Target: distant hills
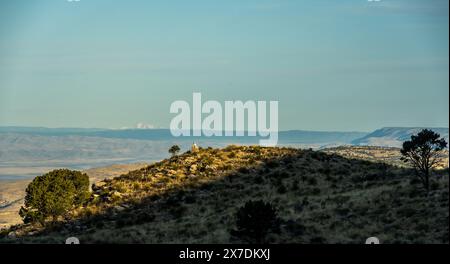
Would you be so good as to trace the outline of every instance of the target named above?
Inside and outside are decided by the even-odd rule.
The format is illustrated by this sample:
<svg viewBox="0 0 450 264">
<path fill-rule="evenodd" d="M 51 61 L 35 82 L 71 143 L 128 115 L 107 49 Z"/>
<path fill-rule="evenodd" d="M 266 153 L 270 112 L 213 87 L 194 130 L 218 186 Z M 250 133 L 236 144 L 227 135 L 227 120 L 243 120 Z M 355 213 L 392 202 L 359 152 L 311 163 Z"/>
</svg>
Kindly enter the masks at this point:
<svg viewBox="0 0 450 264">
<path fill-rule="evenodd" d="M 204 136 L 196 137 L 173 137 L 169 129 L 108 129 L 86 128 L 55 128 L 33 127 L 0 127 L 0 134 L 5 133 L 27 135 L 50 136 L 79 136 L 124 139 L 149 140 L 163 141 L 166 140 L 184 140 L 188 141 L 197 140 L 211 141 L 224 142 L 222 141 L 231 142 L 258 143 L 257 138 L 246 136 L 239 137 L 235 136 L 229 137 L 208 137 Z M 367 134 L 366 132 L 339 132 L 317 131 L 295 130 L 288 131 L 279 131 L 279 143 L 312 144 L 349 143 L 354 140 Z"/>
<path fill-rule="evenodd" d="M 23 167 L 28 165 L 24 163 L 39 161 L 41 166 L 56 165 L 82 169 L 94 166 L 103 166 L 118 163 L 122 163 L 160 160 L 168 156 L 167 149 L 174 144 L 178 144 L 184 150 L 189 149 L 194 141 L 202 147 L 223 147 L 230 144 L 251 145 L 258 144 L 259 137 L 242 136 L 222 137 L 173 137 L 169 129 L 104 129 L 64 128 L 22 127 L 0 127 L 0 164 L 7 162 L 20 163 Z M 354 140 L 365 135 L 367 133 L 355 132 L 327 132 L 294 130 L 296 131 L 283 131 L 279 133 L 279 144 L 305 148 L 320 148 L 324 146 L 350 144 Z M 0 165 L 0 175 L 5 174 Z"/>
<path fill-rule="evenodd" d="M 183 151 L 189 149 L 193 141 L 203 147 L 223 147 L 231 144 L 246 145 L 253 145 L 258 144 L 259 137 L 251 137 L 247 136 L 239 137 L 173 137 L 168 129 L 125 129 L 71 128 L 18 127 L 0 127 L 0 179 L 15 179 L 19 176 L 30 178 L 54 168 L 66 167 L 73 169 L 84 169 L 120 163 L 124 164 L 128 163 L 157 161 L 168 157 L 168 148 L 174 144 L 179 145 Z M 278 145 L 299 148 L 307 148 L 320 149 L 348 145 L 359 146 L 363 145 L 397 147 L 401 146 L 402 142 L 422 128 L 399 128 L 382 128 L 371 133 L 363 132 L 336 132 L 295 130 L 279 132 Z M 444 136 L 448 140 L 448 128 L 430 128 Z"/>
<path fill-rule="evenodd" d="M 23 135 L 44 136 L 48 137 L 55 136 L 90 137 L 101 138 L 118 139 L 161 141 L 186 141 L 192 143 L 192 141 L 200 142 L 204 142 L 209 144 L 222 146 L 224 142 L 229 143 L 256 144 L 259 138 L 246 136 L 239 137 L 235 136 L 229 137 L 208 137 L 204 136 L 196 137 L 173 137 L 168 129 L 111 129 L 89 128 L 56 128 L 34 127 L 0 127 L 0 135 L 11 134 Z M 330 145 L 365 145 L 395 147 L 399 147 L 403 141 L 409 139 L 411 135 L 420 131 L 424 127 L 385 127 L 369 133 L 365 132 L 315 131 L 299 130 L 279 131 L 279 145 L 293 144 L 306 145 L 318 148 Z M 429 128 L 445 137 L 448 142 L 449 136 L 449 128 Z M 32 145 L 32 141 L 27 143 Z"/>
<path fill-rule="evenodd" d="M 378 146 L 397 147 L 401 147 L 403 142 L 410 139 L 411 135 L 418 133 L 421 130 L 425 128 L 421 127 L 386 127 L 374 131 L 360 138 L 351 141 L 351 145 L 366 146 Z M 449 128 L 429 128 L 438 133 L 445 138 L 448 143 L 449 140 Z"/>
<path fill-rule="evenodd" d="M 74 135 L 94 132 L 103 131 L 106 129 L 86 128 L 58 128 L 36 127 L 32 127 L 12 126 L 0 126 L 0 133 L 16 133 L 23 134 L 44 135 L 49 136 Z"/>
</svg>

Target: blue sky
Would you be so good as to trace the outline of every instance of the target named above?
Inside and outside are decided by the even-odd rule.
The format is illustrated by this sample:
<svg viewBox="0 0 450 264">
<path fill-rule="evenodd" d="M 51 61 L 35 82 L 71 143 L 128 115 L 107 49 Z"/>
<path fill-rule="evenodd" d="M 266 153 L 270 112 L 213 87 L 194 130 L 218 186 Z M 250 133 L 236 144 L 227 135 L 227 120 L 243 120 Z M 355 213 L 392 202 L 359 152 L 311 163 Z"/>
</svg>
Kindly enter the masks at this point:
<svg viewBox="0 0 450 264">
<path fill-rule="evenodd" d="M 378 2 L 363 0 L 329 0 L 291 1 L 287 0 L 167 1 L 138 1 L 82 0 L 78 2 L 63 0 L 1 0 L 0 7 L 0 125 L 14 125 L 64 127 L 99 127 L 110 128 L 131 127 L 142 121 L 157 127 L 168 127 L 172 116 L 169 112 L 170 104 L 176 100 L 191 100 L 193 92 L 202 92 L 204 99 L 224 100 L 279 100 L 279 127 L 283 130 L 291 129 L 361 131 L 368 131 L 385 126 L 448 126 L 449 114 L 449 41 L 448 0 L 382 0 Z"/>
</svg>

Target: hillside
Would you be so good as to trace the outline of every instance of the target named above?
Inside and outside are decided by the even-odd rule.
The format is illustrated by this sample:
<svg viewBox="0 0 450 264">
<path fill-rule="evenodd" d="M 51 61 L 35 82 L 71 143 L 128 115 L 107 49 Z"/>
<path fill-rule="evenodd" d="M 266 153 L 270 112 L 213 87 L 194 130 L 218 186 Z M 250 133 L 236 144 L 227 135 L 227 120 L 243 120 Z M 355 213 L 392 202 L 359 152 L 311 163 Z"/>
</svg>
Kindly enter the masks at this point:
<svg viewBox="0 0 450 264">
<path fill-rule="evenodd" d="M 373 162 L 381 162 L 386 163 L 390 165 L 404 167 L 408 167 L 410 163 L 406 163 L 401 160 L 400 148 L 390 147 L 366 146 L 338 146 L 340 147 L 328 148 L 324 149 L 321 151 L 331 154 L 337 154 L 344 157 L 352 159 L 358 159 L 365 160 Z M 448 150 L 446 150 L 441 152 L 439 156 L 440 158 L 439 162 L 435 166 L 436 169 L 443 169 L 448 168 L 449 160 Z"/>
<path fill-rule="evenodd" d="M 351 142 L 353 145 L 372 146 L 401 147 L 403 142 L 410 139 L 411 135 L 416 134 L 424 128 L 418 127 L 386 127 L 374 131 L 360 138 L 356 139 Z M 449 140 L 449 128 L 428 128 L 438 133 L 448 142 Z"/>
<path fill-rule="evenodd" d="M 73 211 L 71 219 L 43 229 L 32 225 L 23 225 L 3 232 L 4 236 L 0 242 L 49 243 L 61 243 L 69 236 L 76 236 L 84 243 L 239 243 L 246 242 L 230 234 L 236 223 L 235 213 L 246 201 L 261 199 L 272 203 L 277 209 L 281 225 L 280 230 L 269 234 L 267 242 L 273 243 L 362 243 L 368 236 L 377 236 L 385 243 L 448 243 L 448 170 L 434 173 L 431 193 L 427 198 L 419 184 L 413 180 L 411 169 L 395 167 L 387 164 L 346 158 L 336 154 L 288 148 L 273 148 L 229 146 L 223 149 L 202 149 L 196 153 L 188 152 L 109 180 L 97 183 L 91 200 L 87 206 Z"/>
<path fill-rule="evenodd" d="M 231 144 L 246 145 L 253 145 L 258 144 L 258 137 L 245 136 L 241 137 L 173 137 L 168 129 L 99 129 L 65 128 L 15 127 L 0 127 L 0 180 L 9 180 L 30 179 L 53 169 L 62 167 L 80 170 L 88 168 L 129 163 L 158 161 L 168 157 L 167 149 L 175 143 L 185 150 L 189 148 L 193 141 L 204 147 L 210 147 L 221 148 Z M 403 141 L 410 138 L 412 132 L 417 132 L 418 128 L 383 128 L 368 134 L 364 132 L 315 131 L 295 130 L 279 132 L 278 146 L 288 147 L 321 149 L 345 145 L 400 147 Z M 448 128 L 430 128 L 442 134 L 448 140 Z"/>
<path fill-rule="evenodd" d="M 19 209 L 23 204 L 23 199 L 25 195 L 25 190 L 27 186 L 31 181 L 31 179 L 26 179 L 24 180 L 4 180 L 0 182 L 0 228 L 6 227 L 17 224 L 22 223 L 22 221 L 18 213 Z M 89 176 L 90 183 L 95 183 L 105 179 L 116 177 L 133 170 L 135 170 L 149 165 L 145 163 L 137 163 L 133 164 L 117 164 L 105 167 L 92 168 L 82 171 Z"/>
<path fill-rule="evenodd" d="M 222 147 L 232 144 L 252 145 L 258 143 L 258 138 L 245 136 L 241 137 L 184 137 L 174 138 L 168 129 L 123 129 L 118 130 L 106 129 L 59 128 L 7 127 L 0 127 L 0 180 L 7 180 L 30 179 L 53 169 L 64 167 L 78 170 L 115 164 L 133 163 L 145 161 L 157 161 L 168 157 L 167 149 L 174 144 L 178 144 L 183 149 L 189 149 L 193 140 L 203 146 Z M 279 144 L 305 148 L 319 148 L 326 145 L 348 144 L 353 140 L 366 134 L 365 133 L 351 132 L 333 132 L 299 131 L 292 131 L 280 132 Z"/>
</svg>

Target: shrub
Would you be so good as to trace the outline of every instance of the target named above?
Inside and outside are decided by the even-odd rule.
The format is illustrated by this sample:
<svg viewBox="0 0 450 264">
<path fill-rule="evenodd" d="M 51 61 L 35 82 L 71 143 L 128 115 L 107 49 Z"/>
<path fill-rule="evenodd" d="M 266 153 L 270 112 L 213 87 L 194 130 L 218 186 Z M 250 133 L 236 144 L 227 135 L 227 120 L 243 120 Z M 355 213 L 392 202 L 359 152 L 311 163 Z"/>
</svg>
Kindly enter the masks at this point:
<svg viewBox="0 0 450 264">
<path fill-rule="evenodd" d="M 240 207 L 236 214 L 237 223 L 236 221 L 237 230 L 232 230 L 232 235 L 239 237 L 252 243 L 264 243 L 265 239 L 267 235 L 270 231 L 278 231 L 279 227 L 279 221 L 275 207 L 272 204 L 259 200 L 255 201 L 250 201 L 246 202 L 244 206 Z"/>
<path fill-rule="evenodd" d="M 284 171 L 283 170 L 280 174 L 280 177 L 283 178 L 288 178 L 290 176 L 288 172 Z"/>
<path fill-rule="evenodd" d="M 291 190 L 294 191 L 300 190 L 299 189 L 299 182 L 298 180 L 294 180 L 292 184 Z"/>
<path fill-rule="evenodd" d="M 174 219 L 179 220 L 184 215 L 187 210 L 187 208 L 181 205 L 175 207 L 173 207 L 169 209 L 169 213 Z"/>
<path fill-rule="evenodd" d="M 241 173 L 244 174 L 248 174 L 249 173 L 249 169 L 246 167 L 241 167 L 237 170 Z"/>
<path fill-rule="evenodd" d="M 58 169 L 37 177 L 27 186 L 24 206 L 20 209 L 19 213 L 25 223 L 34 222 L 39 222 L 44 223 L 47 217 L 52 217 L 54 222 L 59 216 L 64 214 L 71 209 L 85 203 L 88 199 L 90 195 L 89 190 L 89 176 L 78 171 L 73 171 L 65 169 Z"/>
<path fill-rule="evenodd" d="M 173 156 L 177 155 L 180 150 L 180 147 L 178 145 L 174 145 L 167 151 Z"/>
<path fill-rule="evenodd" d="M 430 185 L 430 190 L 434 190 L 432 191 L 438 190 L 440 186 L 439 182 L 435 181 L 432 181 Z"/>
<path fill-rule="evenodd" d="M 231 152 L 228 154 L 228 158 L 232 158 L 231 159 L 236 157 L 236 153 L 235 152 Z"/>
<path fill-rule="evenodd" d="M 287 192 L 287 188 L 281 183 L 279 187 L 278 186 L 277 191 L 279 194 L 283 194 Z"/>
<path fill-rule="evenodd" d="M 278 162 L 277 162 L 273 160 L 269 160 L 267 161 L 266 162 L 266 167 L 271 168 L 275 168 L 279 166 Z"/>
<path fill-rule="evenodd" d="M 257 176 L 256 174 L 254 178 L 253 176 L 253 182 L 256 184 L 261 184 L 265 182 L 265 179 L 263 175 L 261 175 L 257 174 Z"/>
<path fill-rule="evenodd" d="M 320 188 L 313 188 L 311 191 L 312 195 L 319 195 L 321 192 Z"/>
<path fill-rule="evenodd" d="M 307 182 L 308 184 L 313 186 L 317 185 L 317 179 L 313 177 L 309 177 L 307 180 Z"/>
</svg>

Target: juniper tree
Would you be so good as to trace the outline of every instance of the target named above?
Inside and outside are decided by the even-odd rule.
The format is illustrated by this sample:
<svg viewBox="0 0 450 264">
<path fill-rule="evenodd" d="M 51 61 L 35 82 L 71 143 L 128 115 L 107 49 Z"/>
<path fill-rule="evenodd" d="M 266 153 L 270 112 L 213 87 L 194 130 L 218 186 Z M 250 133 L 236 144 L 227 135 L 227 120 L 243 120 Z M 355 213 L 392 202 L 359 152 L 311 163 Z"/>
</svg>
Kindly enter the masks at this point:
<svg viewBox="0 0 450 264">
<path fill-rule="evenodd" d="M 447 143 L 444 138 L 441 138 L 439 134 L 433 131 L 428 129 L 424 129 L 416 135 L 412 135 L 410 140 L 404 142 L 401 150 L 402 158 L 401 158 L 404 162 L 408 162 L 412 165 L 416 172 L 417 177 L 418 177 L 424 186 L 427 192 L 429 191 L 429 185 L 430 171 L 440 160 L 439 152 L 447 147 Z"/>
<path fill-rule="evenodd" d="M 43 224 L 47 218 L 51 217 L 55 221 L 59 216 L 63 215 L 72 208 L 84 204 L 90 196 L 89 189 L 89 179 L 87 175 L 77 171 L 73 171 L 65 169 L 59 169 L 37 177 L 27 186 L 24 206 L 20 209 L 19 214 L 25 223 L 32 222 L 39 222 Z"/>
</svg>

